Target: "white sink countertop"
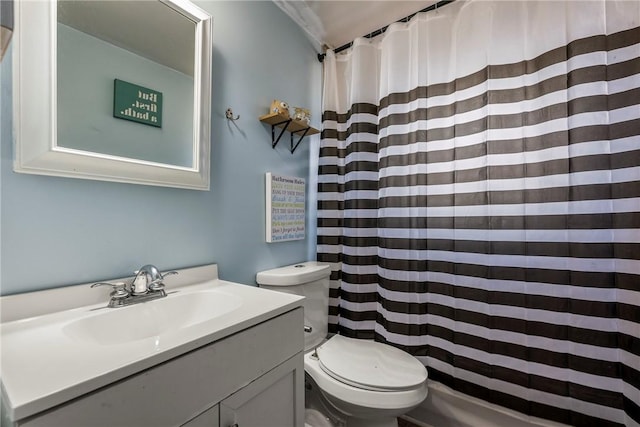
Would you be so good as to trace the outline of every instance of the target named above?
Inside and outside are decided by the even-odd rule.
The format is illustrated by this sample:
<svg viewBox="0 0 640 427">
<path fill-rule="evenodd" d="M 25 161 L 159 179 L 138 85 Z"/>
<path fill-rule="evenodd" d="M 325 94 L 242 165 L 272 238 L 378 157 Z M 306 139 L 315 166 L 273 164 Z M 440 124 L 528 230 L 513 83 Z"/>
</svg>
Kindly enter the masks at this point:
<svg viewBox="0 0 640 427">
<path fill-rule="evenodd" d="M 195 349 L 211 343 L 301 306 L 303 297 L 275 292 L 218 279 L 216 265 L 179 270 L 179 275 L 168 277 L 165 282 L 168 297 L 120 308 L 107 308 L 109 289 L 89 289 L 88 284 L 10 296 L 0 297 L 0 307 L 4 315 L 0 327 L 0 378 L 2 382 L 2 397 L 10 418 L 15 421 L 48 409 Z"/>
</svg>

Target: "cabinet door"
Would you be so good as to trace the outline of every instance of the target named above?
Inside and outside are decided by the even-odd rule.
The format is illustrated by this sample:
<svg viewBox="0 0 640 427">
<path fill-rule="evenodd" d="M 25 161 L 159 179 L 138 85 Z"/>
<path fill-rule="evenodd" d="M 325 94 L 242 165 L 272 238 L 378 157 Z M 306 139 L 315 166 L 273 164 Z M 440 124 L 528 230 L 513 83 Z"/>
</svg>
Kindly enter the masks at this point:
<svg viewBox="0 0 640 427">
<path fill-rule="evenodd" d="M 303 355 L 300 353 L 273 369 L 222 401 L 220 405 L 220 427 L 304 427 L 304 378 Z"/>
<path fill-rule="evenodd" d="M 219 427 L 219 405 L 216 405 L 211 408 L 207 410 L 200 414 L 181 426 L 182 427 Z"/>
</svg>

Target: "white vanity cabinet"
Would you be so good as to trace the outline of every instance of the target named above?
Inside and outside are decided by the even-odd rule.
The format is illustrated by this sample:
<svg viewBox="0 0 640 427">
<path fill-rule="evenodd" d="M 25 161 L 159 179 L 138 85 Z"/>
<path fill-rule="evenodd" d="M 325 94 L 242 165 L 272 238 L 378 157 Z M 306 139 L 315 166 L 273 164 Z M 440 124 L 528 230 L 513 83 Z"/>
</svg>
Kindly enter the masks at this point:
<svg viewBox="0 0 640 427">
<path fill-rule="evenodd" d="M 202 346 L 185 354 L 179 355 L 158 365 L 48 410 L 19 421 L 14 425 L 22 427 L 88 426 L 121 427 L 150 427 L 173 426 L 196 427 L 253 427 L 302 427 L 304 423 L 303 309 L 299 307 L 258 324 Z"/>
</svg>

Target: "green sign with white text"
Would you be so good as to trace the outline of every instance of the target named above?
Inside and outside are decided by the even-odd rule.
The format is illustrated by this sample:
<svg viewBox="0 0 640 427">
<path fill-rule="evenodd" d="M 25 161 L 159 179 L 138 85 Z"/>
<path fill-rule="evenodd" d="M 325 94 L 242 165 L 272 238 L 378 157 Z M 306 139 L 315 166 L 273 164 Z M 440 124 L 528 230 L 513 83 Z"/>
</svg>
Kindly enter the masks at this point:
<svg viewBox="0 0 640 427">
<path fill-rule="evenodd" d="M 114 78 L 114 92 L 113 115 L 114 117 L 132 121 L 156 127 L 162 127 L 162 93 L 151 89 L 120 80 Z"/>
</svg>

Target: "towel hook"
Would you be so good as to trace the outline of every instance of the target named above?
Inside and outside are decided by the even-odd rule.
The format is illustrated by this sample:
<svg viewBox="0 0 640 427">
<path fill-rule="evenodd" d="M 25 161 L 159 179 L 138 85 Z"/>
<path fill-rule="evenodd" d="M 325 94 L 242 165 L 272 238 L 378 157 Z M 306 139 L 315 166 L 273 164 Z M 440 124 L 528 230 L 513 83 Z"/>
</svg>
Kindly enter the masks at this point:
<svg viewBox="0 0 640 427">
<path fill-rule="evenodd" d="M 239 120 L 240 116 L 234 117 L 233 111 L 230 107 L 226 110 L 225 114 L 226 118 L 233 121 Z"/>
</svg>

